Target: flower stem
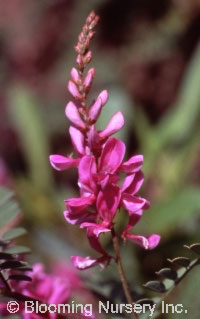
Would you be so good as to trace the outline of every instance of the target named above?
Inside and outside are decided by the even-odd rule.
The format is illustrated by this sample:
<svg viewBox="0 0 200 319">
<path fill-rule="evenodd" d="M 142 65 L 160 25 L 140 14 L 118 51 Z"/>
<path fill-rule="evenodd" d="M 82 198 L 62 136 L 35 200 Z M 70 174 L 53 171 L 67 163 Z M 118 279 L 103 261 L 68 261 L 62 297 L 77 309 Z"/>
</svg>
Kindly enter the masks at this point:
<svg viewBox="0 0 200 319">
<path fill-rule="evenodd" d="M 116 260 L 115 258 L 118 267 L 118 271 L 120 276 L 121 281 L 124 292 L 124 293 L 129 304 L 135 305 L 134 304 L 131 294 L 128 284 L 125 272 L 123 266 L 120 253 L 120 248 L 118 239 L 114 229 L 113 227 L 111 232 L 112 236 L 113 245 L 116 256 Z M 138 315 L 133 311 L 133 319 L 138 319 Z"/>
</svg>

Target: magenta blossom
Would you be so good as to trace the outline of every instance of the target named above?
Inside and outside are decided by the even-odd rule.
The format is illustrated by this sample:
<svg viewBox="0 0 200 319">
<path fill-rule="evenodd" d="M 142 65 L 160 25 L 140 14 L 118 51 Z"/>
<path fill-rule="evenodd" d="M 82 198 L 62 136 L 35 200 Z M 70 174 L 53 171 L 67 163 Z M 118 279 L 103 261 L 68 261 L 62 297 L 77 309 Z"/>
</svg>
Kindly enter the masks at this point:
<svg viewBox="0 0 200 319">
<path fill-rule="evenodd" d="M 35 264 L 33 267 L 33 271 L 29 274 L 32 278 L 32 282 L 20 281 L 11 281 L 11 287 L 14 292 L 30 298 L 30 300 L 37 300 L 44 304 L 48 305 L 52 304 L 54 305 L 70 303 L 70 299 L 72 298 L 73 294 L 81 293 L 87 296 L 88 300 L 91 299 L 91 294 L 84 287 L 82 281 L 74 270 L 68 265 L 59 262 L 53 265 L 53 269 L 51 273 L 46 273 L 43 264 Z M 26 313 L 25 311 L 24 302 L 20 302 L 20 308 L 18 313 L 25 319 L 40 319 L 43 317 L 41 314 L 33 313 Z M 1 313 L 6 316 L 10 317 L 10 313 L 7 311 L 5 303 L 1 303 L 0 308 Z M 61 317 L 56 313 L 46 313 L 45 318 L 54 319 L 60 319 Z M 76 314 L 73 314 L 74 318 L 76 318 Z M 83 313 L 81 318 L 85 318 Z M 90 316 L 89 318 L 94 318 Z"/>
<path fill-rule="evenodd" d="M 87 96 L 91 87 L 95 74 L 94 68 L 89 69 L 85 77 L 83 72 L 87 64 L 90 62 L 92 55 L 91 51 L 88 51 L 90 41 L 94 34 L 93 29 L 98 20 L 97 16 L 92 12 L 87 19 L 79 38 L 78 43 L 75 48 L 78 55 L 76 61 L 78 66 L 72 69 L 71 74 L 71 79 L 68 84 L 68 89 L 75 101 L 71 101 L 66 105 L 65 113 L 73 126 L 70 126 L 69 131 L 72 142 L 76 155 L 74 158 L 60 155 L 51 155 L 50 158 L 51 165 L 58 170 L 63 170 L 76 167 L 78 170 L 78 184 L 80 191 L 80 198 L 71 198 L 66 200 L 66 209 L 64 213 L 65 218 L 71 225 L 79 224 L 81 228 L 85 228 L 90 245 L 94 249 L 101 255 L 97 258 L 73 256 L 72 261 L 75 267 L 79 269 L 84 269 L 89 268 L 98 264 L 103 267 L 110 262 L 111 256 L 105 251 L 100 242 L 99 238 L 102 233 L 111 232 L 114 228 L 114 220 L 117 213 L 120 213 L 120 209 L 127 210 L 129 217 L 129 222 L 122 233 L 118 234 L 123 240 L 127 239 L 137 244 L 145 249 L 153 249 L 159 242 L 160 236 L 156 234 L 146 237 L 131 234 L 129 231 L 140 219 L 144 210 L 149 208 L 150 204 L 147 200 L 137 195 L 143 183 L 144 177 L 141 171 L 143 163 L 143 155 L 132 156 L 128 161 L 123 161 L 125 156 L 126 148 L 125 143 L 111 136 L 120 130 L 124 125 L 124 117 L 121 111 L 114 114 L 109 121 L 105 129 L 97 132 L 96 124 L 102 109 L 106 104 L 108 100 L 108 94 L 107 90 L 103 90 L 89 107 L 87 103 Z M 125 181 L 121 183 L 122 174 Z"/>
</svg>

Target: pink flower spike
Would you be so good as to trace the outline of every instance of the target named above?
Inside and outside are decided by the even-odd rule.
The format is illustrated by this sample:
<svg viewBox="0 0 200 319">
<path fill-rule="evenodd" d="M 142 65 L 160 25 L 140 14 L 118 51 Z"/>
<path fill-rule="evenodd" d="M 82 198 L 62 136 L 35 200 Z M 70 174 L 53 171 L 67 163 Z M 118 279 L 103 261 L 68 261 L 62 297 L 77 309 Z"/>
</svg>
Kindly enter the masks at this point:
<svg viewBox="0 0 200 319">
<path fill-rule="evenodd" d="M 79 113 L 78 109 L 74 103 L 70 101 L 66 106 L 65 111 L 65 113 L 69 120 L 77 127 L 83 130 L 87 129 L 86 128 L 86 125 L 81 118 Z"/>
<path fill-rule="evenodd" d="M 72 80 L 78 85 L 82 84 L 81 83 L 81 78 L 76 68 L 72 68 L 71 73 Z"/>
<path fill-rule="evenodd" d="M 118 140 L 114 138 L 109 138 L 105 144 L 100 158 L 99 165 L 99 171 L 103 173 L 115 173 L 118 168 L 121 164 L 123 160 L 125 153 L 125 144 L 120 140 Z"/>
<path fill-rule="evenodd" d="M 84 141 L 84 136 L 79 130 L 72 126 L 71 127 L 70 125 L 69 132 L 72 142 L 74 148 L 78 154 L 79 155 L 83 155 L 85 154 Z"/>
<path fill-rule="evenodd" d="M 102 102 L 102 106 L 104 106 L 107 102 L 109 98 L 109 95 L 107 90 L 103 90 L 98 96 L 97 98 L 100 98 Z"/>
<path fill-rule="evenodd" d="M 147 250 L 147 249 L 149 250 L 153 249 L 159 244 L 160 240 L 160 236 L 155 234 L 152 235 L 148 237 L 141 236 L 130 234 L 128 234 L 126 235 L 127 239 L 128 239 L 134 243 L 135 243 L 143 248 Z"/>
<path fill-rule="evenodd" d="M 103 139 L 104 139 L 114 134 L 120 130 L 124 125 L 124 117 L 122 113 L 123 112 L 118 112 L 114 114 L 104 130 L 102 130 L 99 134 L 100 138 Z"/>
<path fill-rule="evenodd" d="M 119 169 L 119 172 L 123 172 L 129 174 L 131 174 L 139 171 L 142 167 L 144 158 L 143 159 L 143 155 L 137 155 L 130 158 L 130 159 L 122 164 Z"/>
<path fill-rule="evenodd" d="M 91 122 L 95 122 L 98 118 L 101 112 L 102 107 L 103 105 L 102 106 L 102 102 L 101 98 L 98 97 L 94 104 L 90 107 L 89 114 L 89 118 Z"/>
<path fill-rule="evenodd" d="M 89 70 L 84 80 L 83 85 L 86 90 L 88 90 L 90 87 L 92 83 L 93 79 L 95 75 L 95 70 L 96 69 L 93 68 L 89 69 Z"/>
<path fill-rule="evenodd" d="M 57 170 L 59 171 L 69 169 L 75 167 L 77 167 L 80 161 L 80 159 L 76 159 L 70 158 L 64 156 L 58 155 L 50 155 L 49 159 L 52 166 L 53 167 Z"/>
<path fill-rule="evenodd" d="M 74 98 L 78 100 L 82 100 L 82 95 L 80 94 L 76 85 L 73 81 L 69 80 L 68 85 L 68 89 L 71 94 Z"/>
</svg>

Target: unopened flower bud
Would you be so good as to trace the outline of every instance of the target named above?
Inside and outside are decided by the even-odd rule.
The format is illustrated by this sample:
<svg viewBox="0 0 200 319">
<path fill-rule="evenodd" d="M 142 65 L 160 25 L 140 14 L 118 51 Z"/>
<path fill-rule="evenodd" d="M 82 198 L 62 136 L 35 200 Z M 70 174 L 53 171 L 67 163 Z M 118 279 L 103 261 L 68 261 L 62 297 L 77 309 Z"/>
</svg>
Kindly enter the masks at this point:
<svg viewBox="0 0 200 319">
<path fill-rule="evenodd" d="M 76 85 L 73 81 L 70 80 L 68 83 L 68 89 L 71 94 L 75 99 L 80 100 L 82 99 L 82 96 L 78 90 L 77 86 Z"/>
<path fill-rule="evenodd" d="M 92 81 L 95 75 L 95 70 L 96 69 L 93 68 L 89 69 L 89 70 L 84 80 L 83 85 L 86 90 L 88 90 L 90 87 L 92 83 Z"/>
<path fill-rule="evenodd" d="M 78 38 L 79 40 L 79 42 L 84 42 L 85 38 L 84 34 L 82 33 L 84 32 L 81 32 Z"/>
<path fill-rule="evenodd" d="M 83 130 L 87 129 L 86 128 L 86 125 L 81 118 L 77 107 L 74 103 L 70 101 L 66 106 L 65 111 L 65 113 L 69 120 L 77 127 Z"/>
<path fill-rule="evenodd" d="M 83 62 L 85 64 L 87 64 L 91 61 L 92 57 L 92 52 L 90 51 L 89 50 L 85 56 L 84 55 Z"/>
<path fill-rule="evenodd" d="M 76 60 L 76 62 L 79 68 L 83 68 L 84 64 L 83 63 L 83 59 L 81 55 L 79 53 Z"/>
<path fill-rule="evenodd" d="M 103 106 L 107 103 L 109 96 L 108 91 L 107 90 L 103 90 L 99 95 L 98 98 L 100 98 L 102 102 L 102 106 Z"/>
<path fill-rule="evenodd" d="M 92 11 L 89 15 L 86 20 L 86 24 L 90 24 L 95 18 L 95 16 L 96 16 L 94 11 Z"/>
<path fill-rule="evenodd" d="M 81 83 L 81 78 L 76 68 L 72 68 L 71 73 L 72 80 L 78 85 L 82 84 Z"/>
</svg>

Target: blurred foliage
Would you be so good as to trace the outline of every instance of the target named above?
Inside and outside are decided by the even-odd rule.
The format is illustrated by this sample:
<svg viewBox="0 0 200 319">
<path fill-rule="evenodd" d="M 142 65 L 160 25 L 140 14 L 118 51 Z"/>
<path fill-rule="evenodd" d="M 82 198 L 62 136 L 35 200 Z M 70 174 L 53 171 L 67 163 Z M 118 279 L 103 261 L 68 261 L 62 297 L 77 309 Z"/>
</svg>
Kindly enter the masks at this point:
<svg viewBox="0 0 200 319">
<path fill-rule="evenodd" d="M 72 249 L 83 254 L 90 253 L 85 233 L 67 224 L 63 219 L 64 199 L 77 195 L 76 175 L 75 171 L 61 173 L 53 171 L 49 164 L 48 158 L 50 153 L 70 154 L 72 149 L 67 130 L 69 124 L 64 115 L 65 105 L 70 98 L 66 90 L 66 83 L 75 58 L 74 45 L 83 22 L 91 9 L 97 10 L 101 18 L 92 46 L 93 54 L 92 65 L 96 67 L 96 76 L 90 103 L 102 89 L 108 88 L 110 96 L 108 104 L 103 111 L 99 127 L 104 127 L 113 112 L 122 110 L 126 119 L 126 124 L 119 136 L 127 143 L 127 156 L 138 153 L 144 154 L 144 165 L 145 181 L 142 194 L 151 201 L 151 209 L 145 213 L 143 218 L 134 231 L 143 234 L 158 233 L 162 235 L 161 246 L 154 252 L 148 252 L 146 256 L 139 250 L 130 245 L 122 249 L 130 278 L 135 289 L 135 278 L 140 278 L 141 283 L 151 279 L 155 270 L 159 267 L 165 267 L 166 252 L 174 256 L 178 255 L 182 243 L 191 243 L 199 240 L 200 212 L 200 167 L 199 163 L 200 147 L 199 139 L 200 101 L 200 51 L 199 47 L 200 31 L 200 6 L 198 0 L 186 1 L 166 0 L 162 1 L 128 0 L 124 3 L 119 0 L 95 0 L 82 1 L 62 0 L 35 2 L 28 0 L 13 0 L 11 5 L 3 0 L 0 4 L 0 134 L 0 156 L 5 164 L 7 181 L 9 178 L 9 187 L 15 189 L 25 216 L 25 224 L 29 230 L 29 241 L 35 248 L 35 255 L 46 260 L 62 257 L 69 258 Z M 182 283 L 183 289 L 177 289 L 173 296 L 173 303 L 182 302 L 198 310 L 198 301 L 192 293 L 192 289 L 197 289 L 197 277 L 191 273 L 195 287 L 190 280 Z M 106 279 L 111 275 L 117 280 L 111 265 L 105 274 Z M 188 310 L 188 315 L 191 319 L 196 318 L 195 311 Z M 110 240 L 106 236 L 103 243 L 110 249 Z M 5 179 L 0 171 L 0 182 L 5 183 Z M 55 248 L 46 251 L 48 243 Z"/>
</svg>

